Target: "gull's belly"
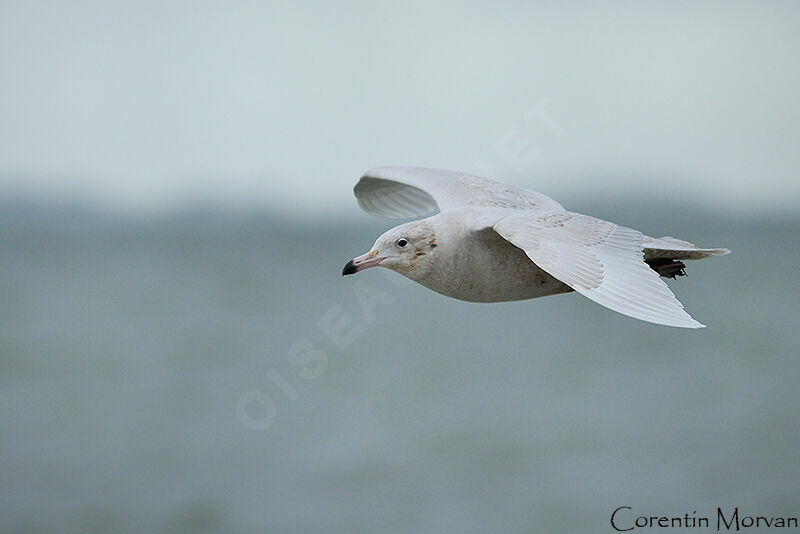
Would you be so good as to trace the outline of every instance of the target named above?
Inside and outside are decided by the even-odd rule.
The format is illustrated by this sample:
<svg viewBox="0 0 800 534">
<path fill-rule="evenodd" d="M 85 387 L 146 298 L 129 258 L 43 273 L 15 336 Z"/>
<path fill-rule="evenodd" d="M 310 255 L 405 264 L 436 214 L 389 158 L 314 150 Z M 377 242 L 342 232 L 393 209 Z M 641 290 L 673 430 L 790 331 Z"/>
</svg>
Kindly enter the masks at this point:
<svg viewBox="0 0 800 534">
<path fill-rule="evenodd" d="M 496 302 L 522 300 L 572 291 L 569 287 L 542 270 L 521 250 L 508 242 L 491 229 L 465 236 L 457 243 L 451 243 L 431 258 L 432 267 L 427 274 L 415 281 L 439 293 L 462 300 L 474 302 Z"/>
</svg>

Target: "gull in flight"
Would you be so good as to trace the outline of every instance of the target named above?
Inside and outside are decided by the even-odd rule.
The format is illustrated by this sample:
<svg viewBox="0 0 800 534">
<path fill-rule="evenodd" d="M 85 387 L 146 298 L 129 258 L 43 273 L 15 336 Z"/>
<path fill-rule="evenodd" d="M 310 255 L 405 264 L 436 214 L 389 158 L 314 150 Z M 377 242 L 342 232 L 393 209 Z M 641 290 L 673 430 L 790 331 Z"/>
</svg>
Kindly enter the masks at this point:
<svg viewBox="0 0 800 534">
<path fill-rule="evenodd" d="M 359 204 L 368 213 L 389 218 L 404 219 L 432 216 L 397 226 L 378 237 L 370 251 L 347 262 L 341 274 L 346 275 L 377 266 L 389 268 L 437 292 L 461 300 L 475 302 L 496 302 L 520 300 L 574 291 L 616 312 L 648 322 L 675 327 L 700 328 L 704 326 L 688 314 L 661 277 L 674 278 L 685 274 L 683 261 L 728 254 L 728 249 L 702 249 L 688 242 L 670 237 L 652 238 L 632 229 L 589 216 L 565 210 L 560 204 L 543 194 L 458 172 L 424 168 L 391 166 L 372 169 L 359 179 L 353 190 Z"/>
</svg>

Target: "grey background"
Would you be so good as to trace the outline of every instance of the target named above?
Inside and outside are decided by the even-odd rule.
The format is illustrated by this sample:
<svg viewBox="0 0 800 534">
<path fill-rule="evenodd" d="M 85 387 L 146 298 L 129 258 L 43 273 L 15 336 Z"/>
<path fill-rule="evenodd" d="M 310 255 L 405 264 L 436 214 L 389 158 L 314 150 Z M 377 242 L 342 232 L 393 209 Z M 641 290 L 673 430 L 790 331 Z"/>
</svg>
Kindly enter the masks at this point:
<svg viewBox="0 0 800 534">
<path fill-rule="evenodd" d="M 647 194 L 668 191 L 726 210 L 792 210 L 800 197 L 798 137 L 800 74 L 797 58 L 800 5 L 793 2 L 534 2 L 316 2 L 123 2 L 86 1 L 68 2 L 0 2 L 0 71 L 3 77 L 0 104 L 0 192 L 85 201 L 107 209 L 141 212 L 163 211 L 200 202 L 237 208 L 254 205 L 328 215 L 352 209 L 349 185 L 355 176 L 374 165 L 399 164 L 448 168 L 492 176 L 559 196 L 570 193 L 597 194 L 610 188 Z M 527 150 L 511 149 L 516 138 Z"/>
</svg>

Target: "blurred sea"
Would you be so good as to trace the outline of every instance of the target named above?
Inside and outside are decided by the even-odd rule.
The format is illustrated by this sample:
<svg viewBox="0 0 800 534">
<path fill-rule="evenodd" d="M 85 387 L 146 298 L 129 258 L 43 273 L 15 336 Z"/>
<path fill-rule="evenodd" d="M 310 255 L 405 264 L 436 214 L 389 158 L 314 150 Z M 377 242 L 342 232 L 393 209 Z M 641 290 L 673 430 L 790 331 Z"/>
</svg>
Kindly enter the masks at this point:
<svg viewBox="0 0 800 534">
<path fill-rule="evenodd" d="M 671 235 L 705 246 L 729 247 L 732 255 L 688 264 L 689 276 L 669 283 L 691 314 L 710 327 L 694 331 L 655 326 L 616 314 L 574 294 L 503 304 L 471 304 L 448 299 L 379 268 L 342 279 L 342 264 L 364 251 L 392 222 L 366 217 L 323 223 L 289 221 L 269 214 L 229 215 L 203 210 L 150 220 L 95 215 L 83 209 L 57 209 L 5 202 L 0 213 L 0 533 L 306 533 L 358 533 L 613 532 L 608 519 L 615 507 L 630 505 L 632 515 L 715 515 L 717 506 L 755 515 L 800 515 L 800 334 L 798 325 L 800 220 L 739 219 L 708 214 L 697 208 L 667 209 L 633 203 L 569 205 L 573 209 L 637 228 L 652 236 Z M 355 337 L 341 349 L 317 325 L 322 320 L 337 323 Z M 296 364 L 310 349 L 325 365 L 304 373 Z M 360 304 L 354 289 L 373 292 L 369 308 Z"/>
</svg>

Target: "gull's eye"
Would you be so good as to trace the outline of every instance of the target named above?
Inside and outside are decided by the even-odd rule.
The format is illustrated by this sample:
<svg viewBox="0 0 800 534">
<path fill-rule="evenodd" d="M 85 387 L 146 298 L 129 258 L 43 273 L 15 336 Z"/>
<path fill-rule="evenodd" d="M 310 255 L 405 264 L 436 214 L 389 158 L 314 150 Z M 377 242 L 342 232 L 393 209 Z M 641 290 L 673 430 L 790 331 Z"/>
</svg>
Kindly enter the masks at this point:
<svg viewBox="0 0 800 534">
<path fill-rule="evenodd" d="M 408 241 L 404 238 L 401 238 L 396 241 L 396 245 L 400 248 L 404 248 L 408 245 Z"/>
</svg>

